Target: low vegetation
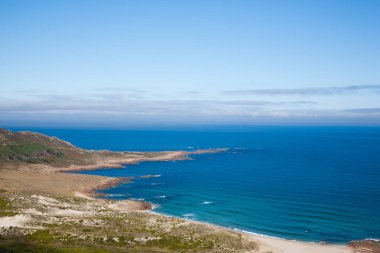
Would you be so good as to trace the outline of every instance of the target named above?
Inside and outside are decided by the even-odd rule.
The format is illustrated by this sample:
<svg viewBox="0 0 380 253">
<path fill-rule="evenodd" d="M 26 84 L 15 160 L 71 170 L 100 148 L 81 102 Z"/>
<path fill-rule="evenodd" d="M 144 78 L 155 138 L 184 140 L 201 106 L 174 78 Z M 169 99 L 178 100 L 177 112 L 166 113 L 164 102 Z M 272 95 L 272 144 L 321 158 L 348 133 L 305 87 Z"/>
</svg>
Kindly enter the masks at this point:
<svg viewBox="0 0 380 253">
<path fill-rule="evenodd" d="M 37 143 L 26 143 L 19 145 L 13 144 L 6 146 L 0 146 L 0 159 L 4 161 L 16 161 L 30 163 L 48 163 L 53 161 L 57 158 L 64 158 L 64 153 L 56 149 L 50 148 L 41 144 Z"/>
<path fill-rule="evenodd" d="M 66 165 L 74 162 L 80 164 L 86 163 L 90 160 L 85 154 L 91 155 L 91 153 L 80 149 L 66 142 L 54 137 L 51 137 L 37 133 L 29 132 L 14 132 L 3 129 L 0 129 L 0 164 L 47 164 L 54 166 Z"/>
<path fill-rule="evenodd" d="M 0 196 L 0 217 L 8 216 L 12 216 L 16 214 L 17 213 L 12 206 L 11 202 L 6 198 L 2 196 Z M 1 193 L 1 189 L 0 191 Z"/>
<path fill-rule="evenodd" d="M 37 195 L 27 196 L 23 194 L 11 197 L 19 215 L 28 213 L 29 220 L 22 226 L 5 228 L 0 231 L 0 252 L 239 252 L 258 249 L 256 244 L 243 238 L 241 234 L 203 224 L 198 224 L 174 218 L 162 216 L 144 212 L 134 211 L 127 212 L 113 208 L 113 202 L 105 200 L 86 200 L 79 198 L 50 198 Z M 7 193 L 2 193 L 2 198 L 6 204 L 2 205 L 2 212 L 9 210 L 8 206 Z"/>
</svg>

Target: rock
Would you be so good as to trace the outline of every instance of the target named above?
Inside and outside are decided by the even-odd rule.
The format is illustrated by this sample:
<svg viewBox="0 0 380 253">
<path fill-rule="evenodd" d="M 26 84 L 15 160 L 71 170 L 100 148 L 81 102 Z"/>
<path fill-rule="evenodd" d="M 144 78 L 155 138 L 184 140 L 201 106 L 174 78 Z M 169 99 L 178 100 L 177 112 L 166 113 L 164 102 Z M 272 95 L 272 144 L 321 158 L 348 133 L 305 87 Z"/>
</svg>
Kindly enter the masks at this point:
<svg viewBox="0 0 380 253">
<path fill-rule="evenodd" d="M 352 248 L 354 251 L 354 253 L 380 253 L 380 241 L 376 240 L 365 240 L 361 241 L 353 241 L 348 244 L 348 246 Z"/>
</svg>

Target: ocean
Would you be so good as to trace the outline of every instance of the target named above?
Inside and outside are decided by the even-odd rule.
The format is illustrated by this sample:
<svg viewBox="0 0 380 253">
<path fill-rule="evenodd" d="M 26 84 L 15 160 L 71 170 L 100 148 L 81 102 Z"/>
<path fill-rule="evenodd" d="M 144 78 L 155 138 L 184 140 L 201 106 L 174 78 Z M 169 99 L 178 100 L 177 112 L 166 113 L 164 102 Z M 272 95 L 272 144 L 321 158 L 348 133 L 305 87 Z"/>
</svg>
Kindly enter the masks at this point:
<svg viewBox="0 0 380 253">
<path fill-rule="evenodd" d="M 226 152 L 213 154 L 193 155 L 192 160 L 169 162 L 146 162 L 117 169 L 86 171 L 80 173 L 120 177 L 135 176 L 133 183 L 123 184 L 103 191 L 112 199 L 139 199 L 152 202 L 157 205 L 156 212 L 173 216 L 207 222 L 259 234 L 295 240 L 334 243 L 344 243 L 354 240 L 370 238 L 380 238 L 380 128 L 372 127 L 254 127 L 250 128 L 161 131 L 91 130 L 28 129 L 61 138 L 83 148 L 134 151 L 187 150 L 216 148 L 229 148 Z M 147 174 L 156 176 L 149 178 L 138 178 Z"/>
</svg>

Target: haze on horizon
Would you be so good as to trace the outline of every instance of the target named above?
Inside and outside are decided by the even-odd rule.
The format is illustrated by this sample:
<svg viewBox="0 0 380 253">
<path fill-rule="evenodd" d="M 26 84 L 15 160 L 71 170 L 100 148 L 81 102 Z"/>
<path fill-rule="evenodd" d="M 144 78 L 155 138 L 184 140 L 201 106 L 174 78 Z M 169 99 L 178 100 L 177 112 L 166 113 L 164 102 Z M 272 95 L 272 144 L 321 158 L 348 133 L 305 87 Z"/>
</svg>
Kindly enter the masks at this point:
<svg viewBox="0 0 380 253">
<path fill-rule="evenodd" d="M 128 127 L 135 126 L 242 125 L 273 124 L 280 125 L 380 125 L 380 2 L 368 0 L 358 1 L 329 0 L 319 1 L 145 1 L 89 1 L 38 1 L 0 0 L 0 126 L 46 126 L 50 125 Z"/>
</svg>

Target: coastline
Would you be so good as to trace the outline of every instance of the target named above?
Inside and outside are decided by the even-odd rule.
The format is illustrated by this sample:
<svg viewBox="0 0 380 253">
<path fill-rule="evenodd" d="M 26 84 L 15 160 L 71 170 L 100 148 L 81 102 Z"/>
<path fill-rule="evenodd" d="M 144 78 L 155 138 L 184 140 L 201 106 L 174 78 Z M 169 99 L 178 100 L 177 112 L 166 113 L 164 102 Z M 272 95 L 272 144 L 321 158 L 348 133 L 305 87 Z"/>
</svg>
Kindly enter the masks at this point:
<svg viewBox="0 0 380 253">
<path fill-rule="evenodd" d="M 67 167 L 61 168 L 53 168 L 49 166 L 46 166 L 48 171 L 67 172 L 75 172 L 91 170 L 113 168 L 123 168 L 123 166 L 133 164 L 137 164 L 143 162 L 173 161 L 188 160 L 192 159 L 189 155 L 196 155 L 217 153 L 225 151 L 229 149 L 223 148 L 217 149 L 209 149 L 189 151 L 171 151 L 149 152 L 114 152 L 106 150 L 107 151 L 93 151 L 100 154 L 106 154 L 111 153 L 120 155 L 120 157 L 111 157 L 104 159 L 102 156 L 95 160 L 95 163 L 87 165 L 71 165 Z M 148 153 L 155 154 L 151 157 L 144 156 Z M 136 157 L 124 157 L 125 154 L 129 155 L 133 155 Z"/>
<path fill-rule="evenodd" d="M 274 237 L 247 231 L 234 228 L 226 227 L 209 222 L 186 219 L 181 217 L 173 216 L 157 212 L 153 209 L 147 211 L 157 215 L 176 218 L 184 220 L 189 223 L 200 224 L 219 229 L 232 231 L 240 233 L 252 241 L 259 242 L 260 248 L 260 252 L 285 253 L 349 253 L 355 252 L 347 245 L 343 244 L 324 244 L 316 242 L 307 242 L 295 240 L 291 240 L 282 238 Z"/>
<path fill-rule="evenodd" d="M 311 253 L 346 253 L 353 252 L 348 245 L 340 244 L 324 244 L 316 242 L 306 242 L 268 236 L 263 234 L 259 234 L 234 228 L 230 228 L 208 222 L 196 221 L 179 217 L 164 214 L 154 211 L 156 205 L 149 202 L 132 200 L 135 202 L 145 203 L 143 206 L 147 209 L 141 209 L 153 214 L 164 216 L 171 218 L 177 218 L 196 224 L 201 224 L 225 230 L 234 231 L 246 235 L 250 240 L 262 242 L 260 246 L 273 252 L 294 253 L 302 253 L 306 252 Z M 227 149 L 210 149 L 208 150 L 197 150 L 192 152 L 182 151 L 172 151 L 174 152 L 167 151 L 168 153 L 161 157 L 157 157 L 153 159 L 142 159 L 142 158 L 130 160 L 126 163 L 118 161 L 119 162 L 111 162 L 102 163 L 81 169 L 77 169 L 76 167 L 71 167 L 60 172 L 77 172 L 85 170 L 115 168 L 120 168 L 127 164 L 136 164 L 141 162 L 156 161 L 170 161 L 191 159 L 187 156 L 194 154 L 199 155 L 197 154 L 215 153 L 224 151 Z M 113 187 L 123 183 L 126 183 L 133 179 L 132 177 L 128 178 L 111 178 L 110 181 L 100 185 L 92 189 L 87 194 L 88 197 L 102 197 L 106 195 L 97 193 L 97 191 Z M 107 164 L 107 167 L 102 165 Z"/>
<path fill-rule="evenodd" d="M 164 216 L 168 218 L 173 218 L 183 220 L 189 223 L 198 224 L 219 230 L 225 230 L 239 233 L 251 240 L 259 243 L 261 250 L 258 252 L 289 253 L 306 253 L 304 252 L 313 253 L 353 253 L 352 249 L 347 245 L 343 244 L 308 242 L 275 237 L 234 228 L 227 227 L 209 222 L 194 220 L 162 213 L 155 211 L 156 204 L 150 202 L 131 200 L 134 202 L 141 203 L 144 208 L 138 209 L 141 211 L 160 216 Z M 94 189 L 94 191 L 105 189 L 116 186 L 121 183 L 125 183 L 131 180 L 130 178 L 115 178 L 109 182 Z M 87 195 L 88 197 L 97 198 L 106 196 L 102 194 L 96 194 L 92 195 Z"/>
<path fill-rule="evenodd" d="M 334 244 L 324 244 L 313 242 L 305 242 L 293 240 L 289 240 L 280 238 L 269 237 L 264 235 L 253 234 L 245 231 L 242 233 L 245 233 L 254 240 L 261 242 L 263 246 L 272 248 L 270 249 L 275 251 L 273 252 L 294 253 L 306 253 L 304 252 L 311 253 L 344 253 L 353 252 L 348 245 Z"/>
<path fill-rule="evenodd" d="M 195 231 L 208 234 L 213 233 L 223 235 L 240 240 L 239 245 L 248 249 L 240 252 L 305 253 L 347 253 L 353 251 L 348 245 L 326 244 L 312 243 L 269 237 L 205 222 L 195 221 L 154 212 L 154 204 L 145 201 L 125 200 L 117 201 L 97 198 L 103 195 L 97 191 L 131 181 L 133 177 L 119 178 L 74 173 L 79 171 L 112 168 L 121 168 L 126 165 L 152 161 L 171 161 L 192 159 L 189 155 L 196 155 L 222 152 L 228 149 L 212 149 L 189 151 L 137 152 L 94 151 L 78 149 L 66 143 L 62 144 L 58 140 L 52 139 L 60 145 L 65 145 L 73 152 L 68 154 L 79 163 L 73 163 L 69 160 L 62 160 L 62 165 L 55 166 L 40 163 L 34 164 L 21 163 L 7 164 L 3 165 L 0 181 L 2 190 L 14 198 L 27 199 L 49 212 L 82 220 L 82 216 L 87 217 L 92 214 L 92 208 L 98 208 L 98 212 L 114 212 L 116 217 L 132 212 L 140 212 L 146 216 L 138 218 L 149 222 L 151 214 L 157 217 L 165 217 L 165 227 L 180 223 L 190 227 Z M 21 211 L 24 218 L 34 216 L 41 218 L 44 214 L 30 207 Z M 78 202 L 72 197 L 84 199 L 87 203 L 76 206 L 72 204 Z M 32 137 L 42 137 L 38 134 L 33 134 Z M 84 155 L 87 159 L 81 159 Z M 50 137 L 41 136 L 45 139 Z M 220 245 L 224 244 L 221 240 Z"/>
<path fill-rule="evenodd" d="M 240 233 L 252 241 L 259 242 L 261 251 L 259 252 L 288 253 L 353 253 L 352 249 L 348 245 L 340 244 L 324 244 L 316 242 L 306 242 L 281 238 L 273 237 L 265 235 L 223 226 L 207 222 L 192 220 L 165 214 L 154 211 L 156 205 L 153 203 L 144 201 L 128 200 L 136 205 L 138 210 L 161 216 L 180 219 L 190 223 L 203 225 L 217 229 L 226 230 Z M 98 162 L 97 164 L 86 166 L 79 166 L 73 165 L 68 168 L 64 168 L 58 172 L 74 172 L 74 174 L 79 171 L 100 169 L 115 168 L 121 168 L 125 165 L 132 164 L 136 164 L 142 162 L 167 161 L 184 160 L 191 159 L 188 155 L 197 155 L 209 153 L 217 153 L 227 150 L 225 149 L 207 149 L 209 150 L 183 151 L 164 151 L 162 156 L 146 159 L 142 158 L 132 159 L 124 159 Z M 106 195 L 97 192 L 98 190 L 102 190 L 116 186 L 123 183 L 127 183 L 133 179 L 133 177 L 128 177 L 126 178 L 109 178 L 109 180 L 85 192 L 79 193 L 91 198 L 98 198 Z"/>
</svg>

